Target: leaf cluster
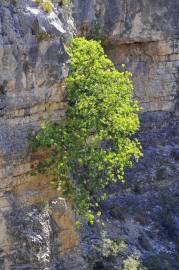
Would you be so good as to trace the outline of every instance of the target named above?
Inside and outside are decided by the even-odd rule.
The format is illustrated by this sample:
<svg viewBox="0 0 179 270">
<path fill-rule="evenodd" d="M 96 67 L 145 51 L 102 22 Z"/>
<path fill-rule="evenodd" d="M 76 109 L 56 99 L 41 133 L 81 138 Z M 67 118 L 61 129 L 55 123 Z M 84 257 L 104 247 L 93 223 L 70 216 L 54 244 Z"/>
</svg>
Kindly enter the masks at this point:
<svg viewBox="0 0 179 270">
<path fill-rule="evenodd" d="M 40 5 L 45 12 L 50 13 L 53 11 L 54 7 L 54 6 L 51 0 L 35 0 L 36 3 Z"/>
<path fill-rule="evenodd" d="M 47 147 L 51 149 L 51 156 L 39 165 L 39 171 L 52 174 L 57 182 L 59 188 L 63 194 L 76 208 L 79 213 L 84 215 L 92 225 L 94 221 L 94 209 L 98 207 L 101 200 L 106 199 L 105 189 L 111 182 L 124 181 L 125 171 L 127 167 L 131 167 L 134 163 L 142 155 L 141 150 L 141 146 L 138 140 L 134 138 L 134 134 L 139 128 L 139 120 L 138 113 L 140 109 L 136 100 L 133 99 L 133 87 L 131 79 L 131 73 L 125 70 L 121 71 L 116 70 L 110 59 L 106 56 L 100 43 L 96 41 L 83 38 L 74 38 L 67 49 L 70 59 L 70 70 L 69 75 L 66 79 L 67 98 L 68 106 L 65 119 L 56 124 L 50 123 L 45 123 L 34 141 L 35 148 L 43 147 Z"/>
<path fill-rule="evenodd" d="M 100 246 L 95 246 L 95 249 L 100 252 L 101 255 L 107 258 L 110 256 L 115 256 L 119 253 L 121 253 L 125 251 L 127 247 L 126 243 L 121 239 L 120 238 L 115 241 L 107 237 L 106 232 L 102 232 L 101 239 L 102 241 Z"/>
<path fill-rule="evenodd" d="M 138 257 L 132 255 L 128 257 L 126 257 L 128 258 L 123 261 L 123 266 L 122 270 L 147 270 L 147 268 L 143 266 L 141 262 Z"/>
</svg>

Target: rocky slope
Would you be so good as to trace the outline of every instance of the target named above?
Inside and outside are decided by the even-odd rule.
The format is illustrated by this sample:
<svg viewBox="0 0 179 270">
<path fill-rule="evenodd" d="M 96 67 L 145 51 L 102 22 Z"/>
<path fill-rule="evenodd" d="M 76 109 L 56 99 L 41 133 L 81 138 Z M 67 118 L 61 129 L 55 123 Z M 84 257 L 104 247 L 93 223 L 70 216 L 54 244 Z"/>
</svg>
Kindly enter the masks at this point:
<svg viewBox="0 0 179 270">
<path fill-rule="evenodd" d="M 0 148 L 0 185 L 1 189 L 0 204 L 0 270 L 32 269 L 44 270 L 51 269 L 80 270 L 115 269 L 120 267 L 121 256 L 111 256 L 107 259 L 93 247 L 101 242 L 101 230 L 107 231 L 108 238 L 115 240 L 123 237 L 128 245 L 128 250 L 122 256 L 135 253 L 150 264 L 151 269 L 177 269 L 179 262 L 179 196 L 179 100 L 178 96 L 179 86 L 179 21 L 178 17 L 179 7 L 177 0 L 170 1 L 124 0 L 74 0 L 73 18 L 69 7 L 63 8 L 59 2 L 54 0 L 55 8 L 52 13 L 47 14 L 31 0 L 14 1 L 2 0 L 0 4 Z M 101 38 L 108 54 L 119 69 L 122 62 L 134 73 L 135 96 L 140 100 L 143 110 L 141 117 L 141 130 L 139 136 L 143 144 L 144 157 L 134 169 L 128 172 L 126 186 L 109 187 L 110 198 L 103 206 L 103 225 L 88 226 L 87 224 L 77 233 L 74 228 L 71 214 L 64 201 L 49 185 L 50 179 L 43 176 L 33 176 L 29 174 L 32 164 L 46 153 L 30 154 L 28 148 L 28 142 L 43 119 L 57 119 L 64 116 L 65 109 L 63 81 L 68 71 L 68 61 L 64 46 L 67 39 L 74 34 L 73 20 L 80 34 Z"/>
</svg>

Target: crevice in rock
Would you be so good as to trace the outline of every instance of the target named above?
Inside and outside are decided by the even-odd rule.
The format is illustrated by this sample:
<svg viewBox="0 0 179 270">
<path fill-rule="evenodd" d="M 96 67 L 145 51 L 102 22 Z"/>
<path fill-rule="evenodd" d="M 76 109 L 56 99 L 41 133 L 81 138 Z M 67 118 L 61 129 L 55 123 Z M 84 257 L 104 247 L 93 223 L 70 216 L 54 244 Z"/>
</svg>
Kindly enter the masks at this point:
<svg viewBox="0 0 179 270">
<path fill-rule="evenodd" d="M 5 80 L 0 86 L 0 117 L 4 115 L 4 109 L 5 109 L 7 105 L 6 100 L 6 87 L 7 83 Z"/>
</svg>

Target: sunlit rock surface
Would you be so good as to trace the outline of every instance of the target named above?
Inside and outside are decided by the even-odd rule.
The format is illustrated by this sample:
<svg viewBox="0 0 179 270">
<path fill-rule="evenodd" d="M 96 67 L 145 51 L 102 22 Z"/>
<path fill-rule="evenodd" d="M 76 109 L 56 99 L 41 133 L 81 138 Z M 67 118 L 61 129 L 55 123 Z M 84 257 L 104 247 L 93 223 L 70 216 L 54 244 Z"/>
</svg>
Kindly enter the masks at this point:
<svg viewBox="0 0 179 270">
<path fill-rule="evenodd" d="M 49 119 L 55 120 L 64 115 L 65 111 L 64 90 L 63 81 L 68 72 L 68 59 L 64 47 L 65 41 L 73 34 L 74 28 L 69 10 L 63 10 L 56 2 L 54 12 L 49 14 L 43 11 L 34 1 L 1 1 L 0 6 L 0 128 L 0 218 L 0 269 L 56 269 L 61 254 L 75 246 L 79 240 L 75 231 L 69 210 L 65 208 L 58 194 L 50 188 L 49 179 L 43 176 L 30 176 L 31 165 L 37 160 L 44 156 L 43 152 L 32 156 L 28 149 L 29 140 L 37 131 L 42 120 Z"/>
</svg>

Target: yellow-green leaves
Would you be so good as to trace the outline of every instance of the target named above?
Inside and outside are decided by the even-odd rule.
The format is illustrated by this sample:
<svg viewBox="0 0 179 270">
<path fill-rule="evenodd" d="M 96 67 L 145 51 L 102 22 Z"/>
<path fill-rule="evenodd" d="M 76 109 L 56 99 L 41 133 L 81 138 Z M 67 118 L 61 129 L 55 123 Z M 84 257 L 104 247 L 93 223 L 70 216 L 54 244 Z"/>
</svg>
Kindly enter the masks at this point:
<svg viewBox="0 0 179 270">
<path fill-rule="evenodd" d="M 100 246 L 96 246 L 94 247 L 97 251 L 101 253 L 101 255 L 107 258 L 110 256 L 114 256 L 118 254 L 119 253 L 124 252 L 127 248 L 127 246 L 125 242 L 121 239 L 120 238 L 115 241 L 107 237 L 107 234 L 104 230 L 101 235 L 101 239 L 102 241 Z"/>
<path fill-rule="evenodd" d="M 50 13 L 53 11 L 54 7 L 54 6 L 51 0 L 35 0 L 36 3 L 40 5 L 45 12 Z"/>
<path fill-rule="evenodd" d="M 115 69 L 114 65 L 108 57 L 104 54 L 104 50 L 99 42 L 82 38 L 74 38 L 67 49 L 70 59 L 70 68 L 69 75 L 65 81 L 66 85 L 68 106 L 66 114 L 66 119 L 62 120 L 55 124 L 44 124 L 42 130 L 36 139 L 36 147 L 52 147 L 52 154 L 47 163 L 43 163 L 43 169 L 47 164 L 48 168 L 57 180 L 61 191 L 64 195 L 78 211 L 77 212 L 85 217 L 90 224 L 93 224 L 95 219 L 101 217 L 100 205 L 100 201 L 106 199 L 107 195 L 105 191 L 106 186 L 111 182 L 124 181 L 126 168 L 132 166 L 135 160 L 138 160 L 141 155 L 141 146 L 138 140 L 134 138 L 134 135 L 139 128 L 139 116 L 138 118 L 139 107 L 137 101 L 132 99 L 133 93 L 133 87 L 131 79 L 131 73 L 124 70 L 121 72 Z"/>
</svg>

